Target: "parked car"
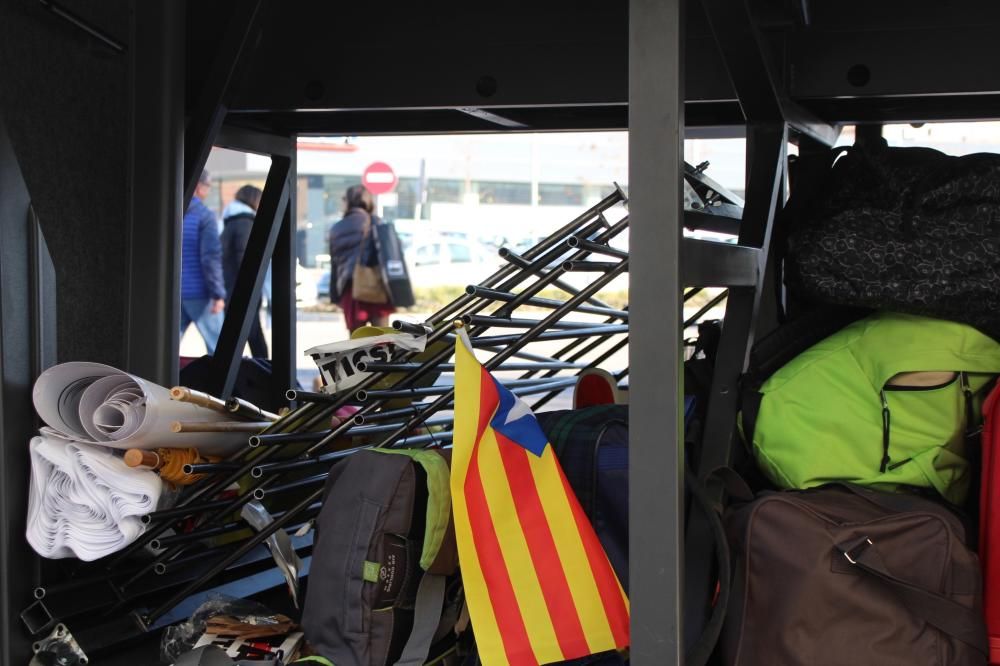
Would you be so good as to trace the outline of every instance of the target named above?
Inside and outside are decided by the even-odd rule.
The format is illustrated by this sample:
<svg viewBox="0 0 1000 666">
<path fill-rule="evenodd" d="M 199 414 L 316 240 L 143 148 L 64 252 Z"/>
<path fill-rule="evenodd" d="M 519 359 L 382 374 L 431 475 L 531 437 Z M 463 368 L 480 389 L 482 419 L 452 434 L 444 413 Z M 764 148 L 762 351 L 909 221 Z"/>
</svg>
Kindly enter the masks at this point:
<svg viewBox="0 0 1000 666">
<path fill-rule="evenodd" d="M 316 284 L 316 297 L 318 302 L 329 302 L 330 298 L 330 292 L 331 272 L 328 270 L 321 275 Z"/>
<path fill-rule="evenodd" d="M 475 283 L 493 273 L 501 262 L 496 253 L 477 241 L 441 235 L 417 238 L 406 253 L 411 280 L 415 286 L 465 285 Z"/>
</svg>

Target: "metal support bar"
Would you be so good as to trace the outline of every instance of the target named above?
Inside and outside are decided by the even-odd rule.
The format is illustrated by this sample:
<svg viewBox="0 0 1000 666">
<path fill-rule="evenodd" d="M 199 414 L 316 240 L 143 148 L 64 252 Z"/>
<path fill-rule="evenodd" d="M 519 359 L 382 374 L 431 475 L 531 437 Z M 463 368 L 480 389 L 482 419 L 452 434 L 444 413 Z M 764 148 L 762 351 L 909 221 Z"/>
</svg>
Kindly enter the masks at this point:
<svg viewBox="0 0 1000 666">
<path fill-rule="evenodd" d="M 169 387 L 177 382 L 180 311 L 180 276 L 183 206 L 184 86 L 185 4 L 166 0 L 149 0 L 137 4 L 131 13 L 134 42 L 130 52 L 131 131 L 128 200 L 130 208 L 128 227 L 129 277 L 123 288 L 128 290 L 127 332 L 122 342 L 126 371 Z"/>
<path fill-rule="evenodd" d="M 251 43 L 260 26 L 262 0 L 238 0 L 230 10 L 229 17 L 203 87 L 192 112 L 185 135 L 184 152 L 184 206 L 190 201 L 215 139 L 227 113 L 227 100 L 231 84 L 241 71 L 247 46 Z"/>
<path fill-rule="evenodd" d="M 251 323 L 251 318 L 258 315 L 256 309 L 267 267 L 276 245 L 290 196 L 288 178 L 292 162 L 287 158 L 276 156 L 272 161 L 257 213 L 230 300 L 227 313 L 217 346 L 213 364 L 214 372 L 212 394 L 225 399 L 231 395 Z"/>
<path fill-rule="evenodd" d="M 296 147 L 296 142 L 288 137 L 230 125 L 222 125 L 214 142 L 215 146 L 237 151 L 269 156 L 276 155 L 291 158 L 295 157 Z"/>
<path fill-rule="evenodd" d="M 630 337 L 631 390 L 630 395 L 629 488 L 630 580 L 638 582 L 630 588 L 631 626 L 630 658 L 635 666 L 681 666 L 684 656 L 681 603 L 682 589 L 683 452 L 682 347 L 680 324 L 682 319 L 681 234 L 683 204 L 682 177 L 684 122 L 684 0 L 629 0 L 629 109 L 630 257 L 633 278 L 630 282 L 630 312 L 634 325 Z"/>
<path fill-rule="evenodd" d="M 683 238 L 681 244 L 681 272 L 683 284 L 707 287 L 755 286 L 759 279 L 761 251 L 755 247 L 689 238 Z"/>
<path fill-rule="evenodd" d="M 740 376 L 745 369 L 753 342 L 763 290 L 763 273 L 767 260 L 773 222 L 784 173 L 788 136 L 785 124 L 748 127 L 748 150 L 749 159 L 747 197 L 740 237 L 740 244 L 761 248 L 759 255 L 759 279 L 756 285 L 730 288 L 728 296 L 724 324 L 716 357 L 697 471 L 703 477 L 716 468 L 730 464 L 736 442 L 736 416 L 738 405 Z M 689 552 L 700 554 L 698 558 L 693 558 L 687 576 L 687 607 L 694 607 L 714 585 L 711 558 L 713 539 L 710 526 L 704 521 L 692 522 L 687 535 Z M 715 483 L 708 483 L 708 492 L 714 501 L 722 501 L 724 490 Z"/>
<path fill-rule="evenodd" d="M 272 282 L 271 294 L 272 338 L 271 351 L 272 367 L 272 382 L 276 403 L 281 405 L 284 390 L 297 387 L 296 366 L 297 311 L 296 306 L 296 274 L 297 166 L 294 138 L 285 139 L 286 149 L 291 153 L 287 177 L 288 204 L 285 208 L 278 237 L 274 247 L 271 276 Z M 259 316 L 254 311 L 253 316 Z"/>
<path fill-rule="evenodd" d="M 841 129 L 822 121 L 789 99 L 773 74 L 768 52 L 750 10 L 748 0 L 702 0 L 707 18 L 726 63 L 733 84 L 748 123 L 771 123 L 788 122 L 796 131 L 829 145 L 833 145 Z"/>
</svg>

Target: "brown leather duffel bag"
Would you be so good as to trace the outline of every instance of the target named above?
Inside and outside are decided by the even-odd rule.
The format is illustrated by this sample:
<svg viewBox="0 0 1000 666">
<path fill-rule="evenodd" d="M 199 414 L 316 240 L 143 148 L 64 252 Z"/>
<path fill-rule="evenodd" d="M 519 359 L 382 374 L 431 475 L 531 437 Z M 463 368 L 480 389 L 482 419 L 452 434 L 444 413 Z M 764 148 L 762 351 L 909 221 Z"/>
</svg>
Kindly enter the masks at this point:
<svg viewBox="0 0 1000 666">
<path fill-rule="evenodd" d="M 965 544 L 965 528 L 953 512 L 931 501 L 910 495 L 884 493 L 854 486 L 838 485 L 803 491 L 766 493 L 727 512 L 726 523 L 735 563 L 733 591 L 721 646 L 725 664 L 736 666 L 844 666 L 931 666 L 984 665 L 988 662 L 985 631 L 981 610 L 981 582 L 978 558 Z"/>
</svg>

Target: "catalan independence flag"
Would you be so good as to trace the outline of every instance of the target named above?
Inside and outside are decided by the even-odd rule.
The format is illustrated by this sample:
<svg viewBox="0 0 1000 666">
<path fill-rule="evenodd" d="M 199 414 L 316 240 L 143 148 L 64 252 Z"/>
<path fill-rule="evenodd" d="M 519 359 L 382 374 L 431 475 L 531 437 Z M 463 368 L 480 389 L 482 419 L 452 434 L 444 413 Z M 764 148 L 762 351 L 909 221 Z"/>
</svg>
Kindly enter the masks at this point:
<svg viewBox="0 0 1000 666">
<path fill-rule="evenodd" d="M 466 332 L 460 328 L 456 343 L 455 378 L 455 411 L 451 487 L 461 570 L 469 611 L 480 655 L 485 666 L 545 664 L 625 647 L 629 644 L 629 602 L 589 521 L 571 489 L 531 409 L 495 380 L 473 355 Z"/>
</svg>

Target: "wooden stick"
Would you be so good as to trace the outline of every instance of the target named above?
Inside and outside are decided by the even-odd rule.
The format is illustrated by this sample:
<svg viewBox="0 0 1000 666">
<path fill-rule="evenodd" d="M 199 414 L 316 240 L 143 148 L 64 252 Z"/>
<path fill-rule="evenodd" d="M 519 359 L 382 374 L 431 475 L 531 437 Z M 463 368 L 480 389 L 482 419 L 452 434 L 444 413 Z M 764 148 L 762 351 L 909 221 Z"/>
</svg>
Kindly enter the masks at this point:
<svg viewBox="0 0 1000 666">
<path fill-rule="evenodd" d="M 175 433 L 207 433 L 244 432 L 257 433 L 270 425 L 270 422 L 246 422 L 242 421 L 228 422 L 187 422 L 175 421 L 171 423 L 171 431 Z"/>
<path fill-rule="evenodd" d="M 203 392 L 181 386 L 175 386 L 170 391 L 171 399 L 177 401 L 191 403 L 224 414 L 228 414 L 225 402 L 215 397 Z"/>
<path fill-rule="evenodd" d="M 155 470 L 160 468 L 164 463 L 159 455 L 154 451 L 137 449 L 128 449 L 124 455 L 124 462 L 130 467 L 143 467 Z"/>
</svg>

